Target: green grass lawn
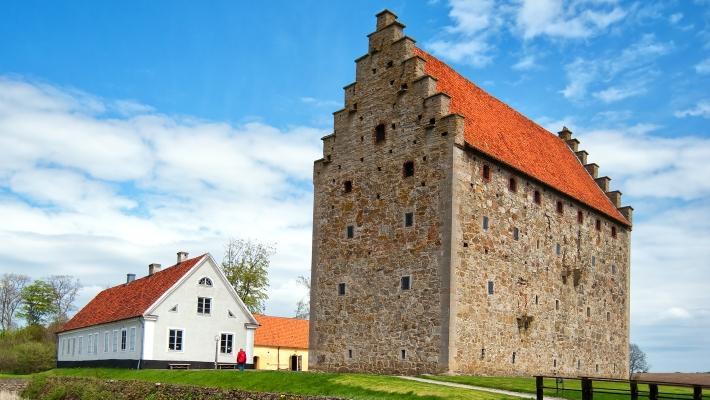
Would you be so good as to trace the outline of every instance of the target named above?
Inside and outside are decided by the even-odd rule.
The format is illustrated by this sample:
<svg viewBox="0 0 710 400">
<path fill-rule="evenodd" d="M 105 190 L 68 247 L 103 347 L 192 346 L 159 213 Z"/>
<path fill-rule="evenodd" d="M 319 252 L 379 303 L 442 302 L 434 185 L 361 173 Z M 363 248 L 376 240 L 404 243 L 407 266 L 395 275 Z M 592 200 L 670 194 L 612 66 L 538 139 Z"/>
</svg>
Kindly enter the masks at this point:
<svg viewBox="0 0 710 400">
<path fill-rule="evenodd" d="M 428 379 L 465 384 L 484 387 L 501 389 L 519 392 L 536 393 L 535 377 L 493 377 L 471 376 L 464 375 L 460 376 L 437 376 L 427 375 L 422 377 Z M 579 380 L 566 379 L 564 382 L 564 389 L 575 389 L 576 391 L 569 390 L 557 392 L 555 388 L 555 380 L 550 378 L 544 379 L 544 386 L 553 388 L 544 390 L 545 395 L 559 397 L 576 400 L 581 399 L 581 385 Z M 628 399 L 630 395 L 626 394 L 606 393 L 598 392 L 597 389 L 610 391 L 612 389 L 629 389 L 629 385 L 618 382 L 595 382 L 593 383 L 594 389 L 594 400 L 615 400 Z M 692 400 L 692 388 L 664 386 L 659 386 L 659 393 L 690 395 Z M 648 391 L 648 386 L 639 384 L 640 398 L 643 393 Z M 703 394 L 703 399 L 710 399 L 710 394 L 706 388 Z M 680 399 L 684 398 L 679 396 Z"/>
<path fill-rule="evenodd" d="M 99 378 L 106 379 L 138 380 L 145 381 L 253 391 L 330 396 L 357 399 L 474 399 L 478 400 L 499 399 L 518 399 L 496 394 L 478 391 L 445 387 L 432 384 L 413 382 L 390 376 L 359 374 L 340 374 L 301 372 L 249 371 L 242 373 L 234 371 L 191 370 L 187 371 L 104 369 L 56 369 L 37 375 Z"/>
</svg>

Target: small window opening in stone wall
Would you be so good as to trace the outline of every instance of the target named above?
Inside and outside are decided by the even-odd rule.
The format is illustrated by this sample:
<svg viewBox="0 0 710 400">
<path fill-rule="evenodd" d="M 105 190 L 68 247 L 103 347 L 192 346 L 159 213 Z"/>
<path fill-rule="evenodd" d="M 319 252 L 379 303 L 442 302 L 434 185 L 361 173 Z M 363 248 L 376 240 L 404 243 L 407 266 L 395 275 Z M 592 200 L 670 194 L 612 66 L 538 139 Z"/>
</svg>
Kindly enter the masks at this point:
<svg viewBox="0 0 710 400">
<path fill-rule="evenodd" d="M 343 185 L 343 189 L 345 193 L 350 193 L 352 190 L 352 181 L 348 181 L 350 180 L 346 181 L 345 181 Z"/>
<path fill-rule="evenodd" d="M 485 357 L 485 348 L 482 348 L 481 351 L 480 355 L 480 359 L 484 359 Z"/>
<path fill-rule="evenodd" d="M 601 222 L 598 218 L 595 223 L 595 227 L 597 231 L 600 231 L 601 229 Z"/>
<path fill-rule="evenodd" d="M 589 307 L 586 308 L 586 313 L 587 317 L 591 317 L 591 308 Z"/>
<path fill-rule="evenodd" d="M 410 177 L 414 175 L 414 162 L 412 161 L 408 161 L 403 164 L 403 175 L 406 179 L 406 177 Z"/>
<path fill-rule="evenodd" d="M 612 238 L 616 238 L 617 236 L 617 232 L 616 227 L 611 227 L 611 234 Z"/>
<path fill-rule="evenodd" d="M 338 286 L 338 295 L 340 296 L 344 296 L 346 291 L 346 284 L 344 283 L 339 283 Z"/>
<path fill-rule="evenodd" d="M 538 305 L 539 304 L 538 299 L 538 295 L 535 295 L 535 305 Z"/>
<path fill-rule="evenodd" d="M 596 265 L 596 258 L 597 257 L 593 256 L 592 255 L 591 262 L 592 267 L 595 267 Z"/>
<path fill-rule="evenodd" d="M 383 124 L 378 124 L 375 129 L 375 142 L 376 144 L 384 142 L 386 137 L 385 136 L 385 125 Z"/>
<path fill-rule="evenodd" d="M 512 192 L 516 192 L 517 190 L 517 181 L 514 179 L 516 178 L 510 178 L 509 181 L 509 190 Z"/>
<path fill-rule="evenodd" d="M 609 321 L 610 321 L 610 312 L 607 312 L 606 315 L 606 320 Z"/>
<path fill-rule="evenodd" d="M 556 253 L 557 255 L 561 255 L 561 246 L 558 242 L 556 245 Z"/>
<path fill-rule="evenodd" d="M 516 226 L 514 229 L 513 227 L 513 236 L 514 240 L 519 240 L 519 230 Z"/>
<path fill-rule="evenodd" d="M 430 118 L 429 123 L 429 125 L 434 125 L 436 121 L 435 118 Z"/>
<path fill-rule="evenodd" d="M 407 212 L 409 213 L 405 213 L 405 227 L 409 227 L 413 226 L 413 218 L 414 216 L 412 212 Z"/>
<path fill-rule="evenodd" d="M 354 236 L 354 226 L 350 225 L 348 226 L 347 227 L 347 238 L 353 238 Z"/>
<path fill-rule="evenodd" d="M 376 74 L 377 70 L 378 69 L 372 69 L 372 73 L 375 74 Z"/>
<path fill-rule="evenodd" d="M 555 309 L 558 310 L 559 310 L 559 306 L 560 304 L 559 300 L 555 300 Z"/>
<path fill-rule="evenodd" d="M 348 352 L 348 358 L 352 359 L 353 357 L 353 353 L 352 349 L 349 349 Z"/>
<path fill-rule="evenodd" d="M 386 67 L 389 68 L 393 67 L 393 61 L 388 61 Z"/>
<path fill-rule="evenodd" d="M 483 217 L 483 222 L 482 224 L 483 230 L 488 230 L 489 226 L 489 218 L 486 216 Z"/>
<path fill-rule="evenodd" d="M 487 286 L 487 291 L 489 295 L 493 295 L 494 293 L 494 282 L 492 281 L 488 281 Z"/>
<path fill-rule="evenodd" d="M 391 127 L 393 130 L 396 128 L 396 124 L 394 123 L 393 124 L 392 122 Z"/>
<path fill-rule="evenodd" d="M 405 83 L 404 82 L 401 86 L 401 90 L 406 90 L 408 89 L 408 85 Z"/>
<path fill-rule="evenodd" d="M 512 355 L 512 364 L 515 364 L 516 360 L 516 352 L 513 352 Z"/>
<path fill-rule="evenodd" d="M 402 276 L 400 280 L 400 284 L 401 290 L 410 290 L 411 288 L 411 276 Z"/>
<path fill-rule="evenodd" d="M 599 365 L 597 364 L 596 363 L 595 367 L 597 374 L 599 371 Z"/>
<path fill-rule="evenodd" d="M 584 216 L 582 211 L 578 211 L 577 216 L 577 220 L 579 224 L 582 224 L 584 219 Z"/>
<path fill-rule="evenodd" d="M 402 349 L 400 354 L 401 356 L 401 358 L 402 360 L 406 359 L 406 350 Z"/>
<path fill-rule="evenodd" d="M 580 369 L 581 367 L 581 361 L 579 358 L 577 361 L 577 369 Z"/>
<path fill-rule="evenodd" d="M 564 208 L 563 203 L 562 201 L 558 201 L 556 207 L 557 212 L 559 213 L 563 213 Z"/>
<path fill-rule="evenodd" d="M 557 365 L 557 360 L 555 359 L 553 359 L 553 367 L 555 367 L 556 369 Z"/>
<path fill-rule="evenodd" d="M 611 269 L 612 274 L 616 274 L 616 265 L 614 264 L 612 264 Z"/>
<path fill-rule="evenodd" d="M 540 203 L 541 205 L 541 196 L 540 192 L 536 190 L 535 192 L 534 190 L 534 203 L 539 205 Z"/>
<path fill-rule="evenodd" d="M 449 132 L 445 131 L 441 133 L 442 138 L 443 136 L 447 136 L 449 134 L 447 133 Z"/>
<path fill-rule="evenodd" d="M 485 182 L 486 180 L 486 182 L 490 181 L 490 168 L 488 165 L 484 165 L 482 169 L 482 176 Z"/>
</svg>

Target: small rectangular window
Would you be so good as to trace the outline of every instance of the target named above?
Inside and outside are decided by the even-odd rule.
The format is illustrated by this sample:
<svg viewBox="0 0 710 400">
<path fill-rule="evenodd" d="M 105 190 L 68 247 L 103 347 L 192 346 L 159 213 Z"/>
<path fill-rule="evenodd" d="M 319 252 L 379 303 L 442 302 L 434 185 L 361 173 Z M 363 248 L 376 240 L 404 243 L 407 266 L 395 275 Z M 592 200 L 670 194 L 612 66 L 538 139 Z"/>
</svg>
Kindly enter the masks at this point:
<svg viewBox="0 0 710 400">
<path fill-rule="evenodd" d="M 559 310 L 559 306 L 560 304 L 559 300 L 555 300 L 555 309 L 558 310 Z"/>
<path fill-rule="evenodd" d="M 516 192 L 517 190 L 517 183 L 516 179 L 511 177 L 509 180 L 509 190 L 512 192 Z"/>
<path fill-rule="evenodd" d="M 591 317 L 591 311 L 590 307 L 587 307 L 586 312 L 587 317 Z"/>
<path fill-rule="evenodd" d="M 405 227 L 409 227 L 413 226 L 413 220 L 414 214 L 411 212 L 407 213 L 405 213 Z"/>
<path fill-rule="evenodd" d="M 485 357 L 485 348 L 482 348 L 481 351 L 480 355 L 480 359 L 484 359 Z"/>
<path fill-rule="evenodd" d="M 135 327 L 131 327 L 130 329 L 129 342 L 129 350 L 131 351 L 135 351 L 136 339 L 136 329 Z"/>
<path fill-rule="evenodd" d="M 211 298 L 202 297 L 198 297 L 197 306 L 197 313 L 203 315 L 210 315 L 211 313 Z"/>
<path fill-rule="evenodd" d="M 350 193 L 352 190 L 352 181 L 348 181 L 350 180 L 343 182 L 343 189 L 345 193 Z"/>
<path fill-rule="evenodd" d="M 584 216 L 582 211 L 580 209 L 577 214 L 577 220 L 579 224 L 582 224 L 584 219 Z"/>
<path fill-rule="evenodd" d="M 127 331 L 126 329 L 122 329 L 121 332 L 121 347 L 120 345 L 121 351 L 125 351 L 127 348 Z"/>
<path fill-rule="evenodd" d="M 616 274 L 616 265 L 614 264 L 612 264 L 611 269 L 612 274 Z"/>
<path fill-rule="evenodd" d="M 616 227 L 612 226 L 611 229 L 611 234 L 612 238 L 616 238 L 617 236 L 617 232 Z"/>
<path fill-rule="evenodd" d="M 513 352 L 512 355 L 512 363 L 515 364 L 516 360 L 516 352 Z"/>
<path fill-rule="evenodd" d="M 561 255 L 561 246 L 558 242 L 556 245 L 556 253 L 557 255 Z"/>
<path fill-rule="evenodd" d="M 539 205 L 540 203 L 541 205 L 541 196 L 540 192 L 536 190 L 535 192 L 534 190 L 534 203 Z"/>
<path fill-rule="evenodd" d="M 482 172 L 482 176 L 485 182 L 486 180 L 486 182 L 490 181 L 490 167 L 487 165 L 483 165 Z"/>
<path fill-rule="evenodd" d="M 487 290 L 489 295 L 493 295 L 494 293 L 494 282 L 492 281 L 488 281 L 487 286 Z"/>
<path fill-rule="evenodd" d="M 82 354 L 83 346 L 83 336 L 79 336 L 78 341 L 78 355 L 80 355 Z"/>
<path fill-rule="evenodd" d="M 514 227 L 513 230 L 513 236 L 514 240 L 519 240 L 519 229 L 516 227 Z"/>
<path fill-rule="evenodd" d="M 93 352 L 94 354 L 98 354 L 98 347 L 99 333 L 95 333 L 94 336 Z"/>
<path fill-rule="evenodd" d="M 375 143 L 377 144 L 381 143 L 385 141 L 385 126 L 384 124 L 380 124 L 376 126 L 374 135 L 375 137 Z"/>
<path fill-rule="evenodd" d="M 401 352 L 401 359 L 404 359 L 402 360 L 406 359 L 406 350 L 402 349 Z"/>
<path fill-rule="evenodd" d="M 346 291 L 346 284 L 344 283 L 339 283 L 338 286 L 338 295 L 340 296 L 344 296 Z"/>
<path fill-rule="evenodd" d="M 406 179 L 406 177 L 410 177 L 414 175 L 414 162 L 412 161 L 408 161 L 403 164 L 403 175 Z"/>
<path fill-rule="evenodd" d="M 610 321 L 610 312 L 607 312 L 606 315 L 606 320 L 609 321 Z"/>
<path fill-rule="evenodd" d="M 409 290 L 411 287 L 411 277 L 409 276 L 402 276 L 400 280 L 400 285 L 402 290 Z"/>
<path fill-rule="evenodd" d="M 489 226 L 489 218 L 486 216 L 484 216 L 483 219 L 483 230 L 488 230 Z"/>
<path fill-rule="evenodd" d="M 348 352 L 348 358 L 352 359 L 353 357 L 353 353 L 352 349 L 349 349 Z"/>
<path fill-rule="evenodd" d="M 600 231 L 601 229 L 601 222 L 598 218 L 595 223 L 595 227 L 597 231 Z"/>
<path fill-rule="evenodd" d="M 109 352 L 109 346 L 110 334 L 109 332 L 105 332 L 104 339 L 104 352 Z"/>
<path fill-rule="evenodd" d="M 595 267 L 596 265 L 596 258 L 597 257 L 593 256 L 591 258 L 591 263 L 592 267 Z"/>
<path fill-rule="evenodd" d="M 347 227 L 346 234 L 348 239 L 353 238 L 354 236 L 354 226 L 350 225 L 348 226 Z"/>
<path fill-rule="evenodd" d="M 172 351 L 183 351 L 183 330 L 177 329 L 169 329 L 169 338 L 168 349 Z"/>
<path fill-rule="evenodd" d="M 229 354 L 233 353 L 233 334 L 222 333 L 220 339 L 220 353 L 225 354 Z"/>
<path fill-rule="evenodd" d="M 112 352 L 117 352 L 118 348 L 118 330 L 114 330 L 113 332 L 112 339 Z"/>
<path fill-rule="evenodd" d="M 93 334 L 92 336 L 91 334 L 87 336 L 87 354 L 92 354 L 92 344 Z"/>
<path fill-rule="evenodd" d="M 562 201 L 558 201 L 556 207 L 557 213 L 563 213 L 564 206 Z"/>
</svg>

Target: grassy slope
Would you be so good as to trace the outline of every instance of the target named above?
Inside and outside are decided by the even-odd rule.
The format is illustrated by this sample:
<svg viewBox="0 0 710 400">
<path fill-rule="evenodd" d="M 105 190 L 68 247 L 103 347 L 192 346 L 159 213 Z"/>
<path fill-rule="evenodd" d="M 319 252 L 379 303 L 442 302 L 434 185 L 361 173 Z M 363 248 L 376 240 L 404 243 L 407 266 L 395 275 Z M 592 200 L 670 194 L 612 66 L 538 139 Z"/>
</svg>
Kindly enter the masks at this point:
<svg viewBox="0 0 710 400">
<path fill-rule="evenodd" d="M 403 380 L 397 377 L 360 374 L 334 374 L 301 372 L 251 371 L 241 373 L 234 371 L 202 371 L 134 370 L 112 369 L 57 369 L 42 374 L 54 376 L 90 377 L 108 379 L 138 380 L 156 382 L 268 392 L 332 396 L 354 399 L 462 399 L 486 400 L 491 399 L 518 399 L 490 393 L 463 389 L 451 388 Z"/>
<path fill-rule="evenodd" d="M 504 389 L 518 392 L 535 393 L 536 388 L 535 383 L 535 379 L 531 377 L 493 377 L 471 376 L 431 376 L 427 375 L 422 377 L 434 380 L 459 383 L 492 388 Z M 629 395 L 622 395 L 596 392 L 596 389 L 604 390 L 607 389 L 621 389 L 628 390 L 628 385 L 616 382 L 593 382 L 595 390 L 594 395 L 594 400 L 609 400 L 628 399 Z M 573 391 L 555 392 L 555 379 L 544 379 L 544 387 L 553 387 L 553 389 L 545 389 L 545 395 L 560 397 L 577 400 L 581 398 L 581 392 L 577 391 Z M 684 394 L 692 396 L 692 389 L 680 387 L 660 386 L 658 391 L 662 393 Z M 564 389 L 572 389 L 581 390 L 580 381 L 576 380 L 564 380 Z M 648 392 L 648 385 L 639 385 L 638 389 L 641 392 Z M 703 394 L 703 399 L 710 399 L 710 394 L 706 389 Z"/>
</svg>

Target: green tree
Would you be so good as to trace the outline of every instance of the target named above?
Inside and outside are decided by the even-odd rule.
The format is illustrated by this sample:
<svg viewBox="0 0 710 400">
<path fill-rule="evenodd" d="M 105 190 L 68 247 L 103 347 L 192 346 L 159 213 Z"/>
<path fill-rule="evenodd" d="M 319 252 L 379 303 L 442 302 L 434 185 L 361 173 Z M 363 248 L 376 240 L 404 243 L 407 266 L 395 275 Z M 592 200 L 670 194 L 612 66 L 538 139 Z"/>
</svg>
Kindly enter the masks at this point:
<svg viewBox="0 0 710 400">
<path fill-rule="evenodd" d="M 265 301 L 268 297 L 267 293 L 268 285 L 268 270 L 270 263 L 270 257 L 274 251 L 273 247 L 261 243 L 240 239 L 230 239 L 225 246 L 225 254 L 222 264 L 222 269 L 228 280 L 232 285 L 241 299 L 250 311 L 260 313 L 264 311 Z"/>
<path fill-rule="evenodd" d="M 49 321 L 58 311 L 55 302 L 55 293 L 53 287 L 49 284 L 41 280 L 36 280 L 31 284 L 23 288 L 21 292 L 21 298 L 22 302 L 18 312 L 18 316 L 25 319 L 28 325 L 41 325 Z"/>
</svg>

